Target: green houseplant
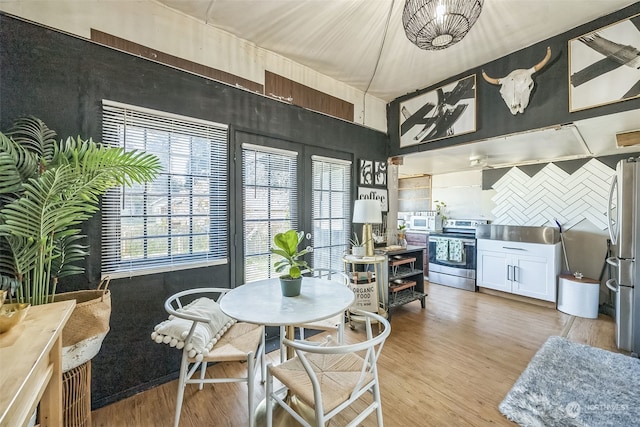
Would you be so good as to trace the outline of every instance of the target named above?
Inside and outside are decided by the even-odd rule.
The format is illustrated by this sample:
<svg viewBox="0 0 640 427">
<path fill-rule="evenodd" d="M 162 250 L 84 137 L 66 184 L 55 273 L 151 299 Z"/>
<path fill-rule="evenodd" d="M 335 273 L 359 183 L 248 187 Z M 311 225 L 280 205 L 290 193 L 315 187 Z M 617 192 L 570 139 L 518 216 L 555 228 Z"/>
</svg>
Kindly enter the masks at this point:
<svg viewBox="0 0 640 427">
<path fill-rule="evenodd" d="M 11 289 L 18 301 L 37 305 L 54 301 L 58 279 L 83 272 L 83 268 L 76 264 L 88 255 L 88 247 L 82 243 L 81 224 L 99 210 L 99 197 L 112 187 L 152 181 L 162 168 L 157 157 L 136 151 L 125 152 L 123 148 L 109 147 L 80 137 L 57 141 L 56 133 L 35 116 L 18 119 L 9 133 L 0 133 L 0 284 L 2 289 Z"/>
<path fill-rule="evenodd" d="M 279 233 L 274 236 L 274 243 L 276 247 L 270 248 L 270 252 L 281 256 L 282 258 L 276 261 L 274 265 L 276 272 L 286 272 L 280 278 L 282 291 L 284 296 L 297 296 L 300 292 L 303 271 L 311 269 L 305 260 L 300 258 L 311 251 L 309 247 L 299 250 L 299 246 L 304 238 L 304 231 L 298 231 L 291 229 L 283 233 Z"/>
<path fill-rule="evenodd" d="M 403 224 L 398 226 L 398 232 L 397 236 L 398 240 L 398 244 L 403 247 L 406 247 L 407 243 L 406 242 L 406 225 Z"/>
<path fill-rule="evenodd" d="M 360 241 L 356 233 L 354 231 L 353 235 L 353 239 L 349 239 L 349 243 L 351 244 L 351 249 L 352 255 L 357 257 L 361 257 L 365 256 L 366 252 L 366 246 L 365 246 L 367 241 Z"/>
<path fill-rule="evenodd" d="M 443 223 L 447 220 L 446 212 L 447 204 L 443 201 L 434 200 L 434 204 L 435 208 L 438 215 L 440 215 Z"/>
</svg>

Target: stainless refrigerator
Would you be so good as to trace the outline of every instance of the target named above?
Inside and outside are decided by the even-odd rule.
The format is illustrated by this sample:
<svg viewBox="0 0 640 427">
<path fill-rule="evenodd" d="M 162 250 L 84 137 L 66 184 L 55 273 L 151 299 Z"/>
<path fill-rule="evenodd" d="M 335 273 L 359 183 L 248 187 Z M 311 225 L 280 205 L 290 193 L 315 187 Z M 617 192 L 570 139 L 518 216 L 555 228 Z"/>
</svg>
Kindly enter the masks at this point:
<svg viewBox="0 0 640 427">
<path fill-rule="evenodd" d="M 640 259 L 636 263 L 636 258 L 639 254 L 638 248 L 640 244 L 640 217 L 638 204 L 640 200 L 640 159 L 630 158 L 618 162 L 615 175 L 612 180 L 607 211 L 610 238 L 613 245 L 614 256 L 607 259 L 608 263 L 616 268 L 614 277 L 606 282 L 606 286 L 615 293 L 616 338 L 617 348 L 640 354 Z"/>
</svg>

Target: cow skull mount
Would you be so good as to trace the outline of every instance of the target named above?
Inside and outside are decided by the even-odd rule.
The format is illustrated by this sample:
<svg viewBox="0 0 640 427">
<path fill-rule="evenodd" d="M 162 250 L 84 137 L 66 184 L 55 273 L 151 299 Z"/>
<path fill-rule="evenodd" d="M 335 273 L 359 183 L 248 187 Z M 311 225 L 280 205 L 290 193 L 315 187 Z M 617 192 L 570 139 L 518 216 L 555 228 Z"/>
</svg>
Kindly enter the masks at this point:
<svg viewBox="0 0 640 427">
<path fill-rule="evenodd" d="M 528 69 L 518 69 L 514 70 L 503 78 L 496 79 L 488 76 L 483 69 L 482 74 L 483 78 L 489 83 L 501 86 L 500 91 L 502 97 L 510 111 L 514 116 L 518 113 L 523 113 L 529 103 L 531 92 L 534 87 L 533 74 L 539 71 L 547 64 L 551 57 L 551 49 L 547 46 L 547 52 L 545 57 L 536 65 Z"/>
</svg>

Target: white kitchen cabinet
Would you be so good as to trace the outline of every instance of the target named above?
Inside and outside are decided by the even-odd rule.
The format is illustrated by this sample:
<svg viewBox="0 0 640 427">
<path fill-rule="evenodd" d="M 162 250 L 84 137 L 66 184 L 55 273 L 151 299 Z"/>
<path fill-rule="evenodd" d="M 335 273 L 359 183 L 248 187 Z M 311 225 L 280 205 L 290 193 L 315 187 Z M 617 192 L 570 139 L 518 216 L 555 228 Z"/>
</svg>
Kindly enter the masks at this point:
<svg viewBox="0 0 640 427">
<path fill-rule="evenodd" d="M 501 291 L 552 302 L 556 301 L 557 278 L 560 271 L 561 255 L 561 243 L 551 244 L 544 244 L 482 239 L 477 240 L 477 286 Z"/>
</svg>

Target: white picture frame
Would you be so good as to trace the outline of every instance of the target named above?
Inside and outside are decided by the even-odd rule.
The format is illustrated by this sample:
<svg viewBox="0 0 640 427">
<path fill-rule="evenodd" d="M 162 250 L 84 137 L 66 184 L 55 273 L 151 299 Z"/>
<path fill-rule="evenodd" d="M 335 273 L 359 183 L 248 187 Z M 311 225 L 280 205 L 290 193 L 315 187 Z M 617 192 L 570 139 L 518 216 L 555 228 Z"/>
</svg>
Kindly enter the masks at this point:
<svg viewBox="0 0 640 427">
<path fill-rule="evenodd" d="M 640 46 L 640 13 L 625 19 L 572 39 L 568 41 L 569 59 L 568 75 L 569 93 L 569 111 L 574 112 L 640 97 L 640 81 L 636 64 Z M 623 58 L 628 58 L 627 63 Z"/>
</svg>

